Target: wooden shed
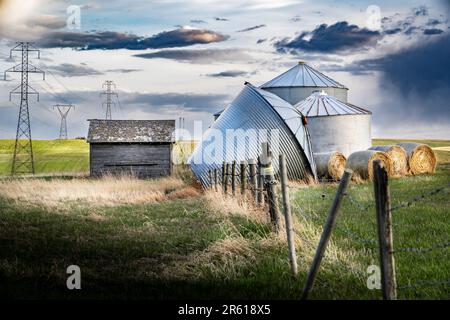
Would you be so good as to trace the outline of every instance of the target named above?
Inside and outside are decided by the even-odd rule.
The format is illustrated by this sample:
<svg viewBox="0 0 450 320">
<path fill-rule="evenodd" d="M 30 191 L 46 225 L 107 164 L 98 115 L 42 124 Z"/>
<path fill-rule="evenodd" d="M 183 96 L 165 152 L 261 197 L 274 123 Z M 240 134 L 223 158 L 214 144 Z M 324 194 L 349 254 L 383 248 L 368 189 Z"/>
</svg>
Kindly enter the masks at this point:
<svg viewBox="0 0 450 320">
<path fill-rule="evenodd" d="M 95 177 L 107 174 L 131 174 L 140 178 L 153 178 L 170 175 L 172 172 L 172 157 L 173 135 L 175 128 L 175 120 L 95 120 L 89 120 L 88 142 L 90 145 L 90 174 Z"/>
</svg>

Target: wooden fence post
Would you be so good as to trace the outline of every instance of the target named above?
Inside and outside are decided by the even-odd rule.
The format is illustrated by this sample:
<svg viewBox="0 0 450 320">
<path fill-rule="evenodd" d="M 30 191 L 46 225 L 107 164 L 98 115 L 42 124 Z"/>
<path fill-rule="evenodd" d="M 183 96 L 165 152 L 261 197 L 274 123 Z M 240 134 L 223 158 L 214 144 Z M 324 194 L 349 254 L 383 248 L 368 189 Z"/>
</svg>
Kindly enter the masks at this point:
<svg viewBox="0 0 450 320">
<path fill-rule="evenodd" d="M 236 161 L 233 161 L 231 167 L 232 165 L 231 174 L 231 179 L 232 195 L 235 196 L 236 194 Z"/>
<path fill-rule="evenodd" d="M 256 167 L 256 163 L 255 159 L 249 159 L 248 162 L 249 167 L 250 181 L 252 192 L 255 202 L 257 201 L 257 196 L 258 192 L 257 187 L 257 180 Z"/>
<path fill-rule="evenodd" d="M 318 271 L 329 240 L 335 223 L 342 199 L 353 172 L 352 170 L 346 169 L 342 177 L 332 205 L 328 212 L 328 216 L 313 260 L 311 265 L 303 291 L 302 296 L 302 300 L 306 300 L 311 290 Z"/>
<path fill-rule="evenodd" d="M 224 161 L 222 165 L 222 191 L 224 194 L 226 190 L 225 189 L 227 175 L 226 177 L 226 162 Z"/>
<path fill-rule="evenodd" d="M 214 170 L 214 188 L 217 193 L 218 190 L 218 172 L 217 168 L 215 169 Z"/>
<path fill-rule="evenodd" d="M 261 206 L 265 205 L 264 204 L 264 182 L 262 172 L 262 168 L 260 162 L 258 157 L 258 160 L 257 177 L 257 204 Z"/>
<path fill-rule="evenodd" d="M 240 181 L 241 195 L 244 197 L 246 193 L 246 163 L 245 161 L 241 161 L 240 166 Z"/>
<path fill-rule="evenodd" d="M 278 200 L 275 187 L 276 181 L 274 176 L 274 172 L 272 164 L 272 155 L 269 148 L 269 144 L 265 141 L 262 145 L 262 152 L 260 160 L 261 164 L 264 181 L 264 185 L 267 192 L 268 201 L 269 209 L 270 219 L 273 225 L 275 232 L 279 233 L 279 225 L 280 227 L 279 218 L 280 214 L 279 209 Z"/>
<path fill-rule="evenodd" d="M 388 175 L 383 163 L 379 160 L 373 162 L 374 187 L 376 206 L 379 244 L 381 271 L 381 281 L 383 297 L 386 300 L 395 300 L 397 297 L 396 288 L 395 265 L 393 250 L 393 241 L 392 222 L 388 181 Z"/>
<path fill-rule="evenodd" d="M 225 182 L 224 189 L 224 193 L 227 194 L 228 190 L 229 177 L 230 173 L 230 164 L 228 163 L 226 163 L 225 176 Z"/>
<path fill-rule="evenodd" d="M 295 239 L 293 222 L 291 212 L 287 172 L 287 168 L 284 154 L 280 154 L 279 159 L 280 173 L 281 187 L 283 202 L 283 208 L 285 220 L 287 239 L 289 252 L 289 256 L 292 270 L 294 277 L 296 278 L 298 273 L 297 260 L 295 246 Z"/>
<path fill-rule="evenodd" d="M 212 189 L 213 187 L 213 180 L 212 171 L 210 170 L 208 170 L 209 180 L 209 188 Z"/>
</svg>

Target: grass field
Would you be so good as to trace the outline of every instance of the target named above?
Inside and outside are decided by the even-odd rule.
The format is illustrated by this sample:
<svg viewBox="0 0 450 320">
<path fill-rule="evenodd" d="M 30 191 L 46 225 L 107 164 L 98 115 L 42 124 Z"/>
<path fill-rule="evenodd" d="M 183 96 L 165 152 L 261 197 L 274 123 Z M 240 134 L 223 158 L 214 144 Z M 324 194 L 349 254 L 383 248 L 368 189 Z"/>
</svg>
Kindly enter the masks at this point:
<svg viewBox="0 0 450 320">
<path fill-rule="evenodd" d="M 83 140 L 34 140 L 33 145 L 36 175 L 51 174 L 65 175 L 74 173 L 83 174 L 89 172 L 89 145 Z M 11 171 L 12 160 L 12 156 L 14 148 L 14 140 L 0 140 L 0 175 L 9 175 Z"/>
<path fill-rule="evenodd" d="M 228 298 L 271 299 L 298 299 L 329 207 L 337 184 L 323 184 L 291 189 L 300 275 L 295 281 L 290 274 L 285 235 L 275 236 L 268 227 L 266 211 L 213 192 L 204 193 L 192 186 L 192 176 L 181 170 L 173 177 L 155 181 L 139 181 L 129 178 L 92 180 L 87 178 L 0 180 L 0 296 L 10 298 L 110 299 L 115 298 L 145 299 Z M 361 210 L 374 202 L 371 182 L 350 185 L 349 193 L 360 205 L 355 205 L 345 198 L 336 228 L 311 295 L 312 299 L 381 299 L 380 291 L 367 289 L 368 266 L 379 263 L 375 244 L 375 213 L 373 207 Z M 426 248 L 449 240 L 449 189 L 415 203 L 410 208 L 393 211 L 394 245 L 397 249 L 409 247 Z M 403 252 L 395 253 L 398 285 L 403 286 L 419 282 L 450 280 L 450 255 L 447 247 L 422 254 Z M 394 206 L 450 181 L 450 152 L 438 151 L 439 164 L 436 174 L 391 179 L 392 202 Z M 399 299 L 449 299 L 450 286 L 424 286 L 419 288 L 399 290 Z M 66 290 L 66 268 L 73 264 L 80 266 L 82 274 L 82 290 Z M 433 147 L 450 146 L 450 141 L 439 141 Z"/>
</svg>

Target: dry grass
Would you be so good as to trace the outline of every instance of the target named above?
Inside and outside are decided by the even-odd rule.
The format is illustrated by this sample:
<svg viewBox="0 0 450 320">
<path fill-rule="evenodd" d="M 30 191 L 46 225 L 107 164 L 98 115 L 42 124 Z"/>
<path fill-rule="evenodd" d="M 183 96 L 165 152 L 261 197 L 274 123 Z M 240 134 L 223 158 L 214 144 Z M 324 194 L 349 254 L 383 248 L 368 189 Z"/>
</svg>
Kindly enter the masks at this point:
<svg viewBox="0 0 450 320">
<path fill-rule="evenodd" d="M 112 177 L 114 176 L 107 176 L 100 179 L 73 179 L 69 180 L 59 179 L 46 180 L 36 179 L 4 180 L 0 181 L 0 193 L 2 197 L 14 200 L 23 203 L 42 205 L 48 207 L 60 208 L 75 204 L 95 206 L 109 206 L 123 204 L 138 204 L 159 202 L 170 199 L 177 199 L 198 196 L 198 191 L 191 187 L 186 185 L 181 179 L 170 177 L 152 180 L 141 180 L 128 176 Z"/>
<path fill-rule="evenodd" d="M 287 249 L 287 244 L 285 227 L 283 217 L 280 218 L 281 226 L 279 234 L 271 233 L 253 238 L 244 237 L 239 231 L 240 226 L 231 220 L 232 217 L 240 217 L 265 226 L 268 222 L 267 208 L 259 208 L 254 206 L 250 198 L 245 201 L 239 197 L 224 196 L 223 193 L 207 190 L 203 198 L 210 214 L 214 214 L 222 219 L 220 231 L 222 237 L 209 245 L 206 249 L 194 252 L 175 264 L 166 266 L 160 275 L 164 279 L 199 279 L 212 277 L 228 280 L 238 279 L 253 274 L 261 262 L 261 257 Z M 307 220 L 300 221 L 294 216 L 295 241 L 297 253 L 298 264 L 301 272 L 307 272 L 313 257 L 322 232 L 321 228 Z M 330 240 L 323 262 L 325 268 L 330 267 L 334 270 L 343 269 L 357 276 L 361 275 L 362 265 L 358 264 L 353 252 L 348 251 L 340 247 L 334 242 Z M 287 253 L 281 263 L 285 263 L 288 269 L 289 263 Z M 271 260 L 270 264 L 275 264 L 277 260 Z"/>
<path fill-rule="evenodd" d="M 263 223 L 267 222 L 267 214 L 264 208 L 258 207 L 252 204 L 250 197 L 244 199 L 240 195 L 235 197 L 227 195 L 225 195 L 221 192 L 215 192 L 211 190 L 207 190 L 204 194 L 205 199 L 208 207 L 212 213 L 218 215 L 226 217 L 226 216 L 235 215 L 240 216 Z"/>
</svg>

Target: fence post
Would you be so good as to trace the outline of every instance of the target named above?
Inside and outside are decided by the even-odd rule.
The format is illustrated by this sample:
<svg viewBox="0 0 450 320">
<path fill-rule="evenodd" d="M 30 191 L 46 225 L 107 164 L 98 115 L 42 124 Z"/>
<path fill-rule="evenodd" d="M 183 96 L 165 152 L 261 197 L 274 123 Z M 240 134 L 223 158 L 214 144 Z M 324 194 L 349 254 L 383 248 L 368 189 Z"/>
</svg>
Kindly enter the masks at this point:
<svg viewBox="0 0 450 320">
<path fill-rule="evenodd" d="M 224 161 L 222 165 L 222 192 L 225 193 L 226 189 L 225 191 L 226 179 L 226 162 Z"/>
<path fill-rule="evenodd" d="M 397 298 L 396 289 L 395 264 L 393 253 L 393 237 L 391 216 L 390 197 L 388 183 L 388 175 L 383 163 L 379 160 L 373 161 L 374 187 L 376 206 L 379 244 L 381 271 L 381 281 L 383 296 L 384 300 L 394 300 Z"/>
<path fill-rule="evenodd" d="M 292 219 L 290 202 L 289 193 L 287 172 L 287 168 L 284 154 L 280 154 L 279 159 L 280 173 L 281 187 L 283 202 L 283 208 L 285 220 L 286 228 L 287 239 L 289 252 L 289 256 L 292 270 L 294 277 L 296 278 L 298 273 L 297 260 L 295 247 L 294 232 L 293 220 Z"/>
<path fill-rule="evenodd" d="M 217 168 L 215 169 L 214 170 L 214 188 L 217 193 L 218 190 L 218 172 Z"/>
<path fill-rule="evenodd" d="M 262 168 L 258 157 L 257 179 L 257 204 L 261 206 L 265 205 L 264 204 L 264 184 L 262 172 Z"/>
<path fill-rule="evenodd" d="M 248 162 L 249 167 L 250 181 L 252 192 L 255 202 L 257 201 L 257 196 L 258 192 L 257 187 L 257 180 L 256 167 L 256 163 L 255 159 L 249 159 Z"/>
<path fill-rule="evenodd" d="M 303 291 L 302 296 L 302 300 L 306 300 L 311 290 L 318 271 L 329 240 L 335 223 L 342 199 L 353 172 L 352 170 L 346 169 L 342 177 L 337 191 L 331 207 L 328 212 L 328 216 L 313 260 L 311 265 Z"/>
<path fill-rule="evenodd" d="M 280 216 L 275 184 L 277 183 L 274 176 L 274 172 L 272 164 L 272 155 L 269 148 L 269 144 L 265 141 L 262 145 L 262 152 L 260 160 L 261 164 L 264 181 L 265 188 L 267 192 L 269 209 L 270 218 L 276 233 L 280 232 L 279 231 L 279 216 Z"/>
<path fill-rule="evenodd" d="M 228 190 L 228 186 L 230 170 L 230 164 L 228 163 L 226 163 L 225 170 L 225 180 L 224 189 L 224 193 L 227 194 Z"/>
<path fill-rule="evenodd" d="M 241 194 L 244 198 L 246 191 L 246 163 L 245 161 L 241 161 L 240 166 L 240 182 Z"/>
<path fill-rule="evenodd" d="M 234 161 L 232 162 L 231 179 L 232 195 L 235 196 L 236 194 L 236 161 Z"/>
<path fill-rule="evenodd" d="M 212 171 L 210 170 L 208 170 L 209 180 L 209 188 L 212 189 L 213 187 L 213 180 Z"/>
</svg>

